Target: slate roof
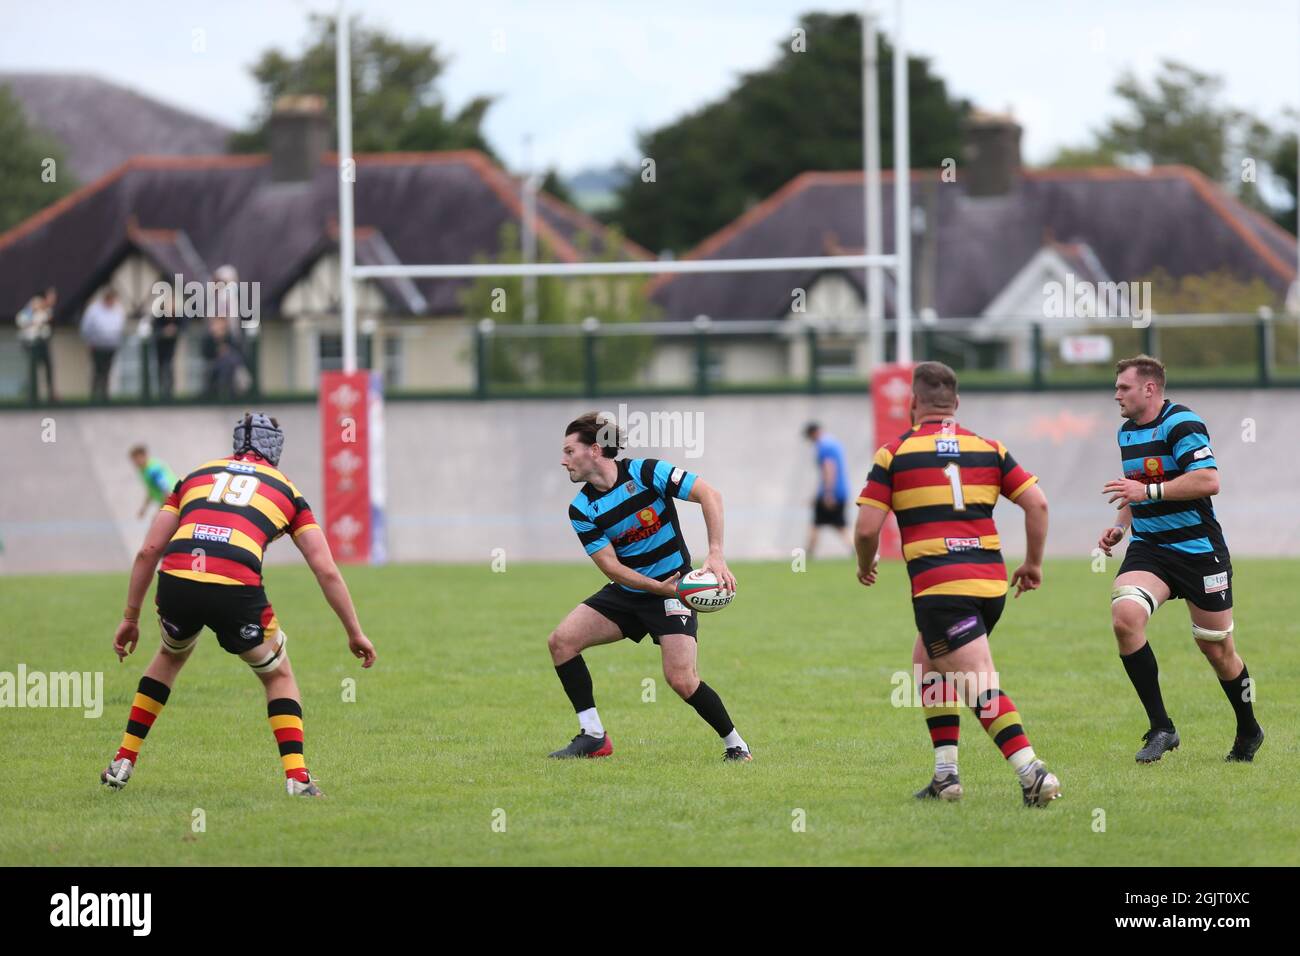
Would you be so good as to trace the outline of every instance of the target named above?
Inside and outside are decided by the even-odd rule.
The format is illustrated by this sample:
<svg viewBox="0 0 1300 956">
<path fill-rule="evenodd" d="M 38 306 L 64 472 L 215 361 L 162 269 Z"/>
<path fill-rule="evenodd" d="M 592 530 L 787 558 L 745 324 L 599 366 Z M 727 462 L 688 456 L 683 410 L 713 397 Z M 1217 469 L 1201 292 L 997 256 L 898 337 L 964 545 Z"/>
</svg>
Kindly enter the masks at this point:
<svg viewBox="0 0 1300 956">
<path fill-rule="evenodd" d="M 87 300 L 133 247 L 142 249 L 160 266 L 176 260 L 180 252 L 165 250 L 166 242 L 185 242 L 196 261 L 189 267 L 210 273 L 224 263 L 234 265 L 243 281 L 260 281 L 262 307 L 274 317 L 285 294 L 324 252 L 337 248 L 337 157 L 327 154 L 309 182 L 273 183 L 269 157 L 262 155 L 190 157 L 139 156 L 0 235 L 0 317 L 11 317 L 38 290 L 52 285 L 60 292 L 56 323 L 79 315 Z M 478 151 L 358 155 L 354 192 L 358 262 L 455 263 L 497 256 L 501 227 L 506 221 L 522 222 L 522 184 Z M 582 261 L 578 235 L 586 231 L 601 246 L 612 236 L 596 221 L 544 193 L 538 199 L 538 235 L 558 262 Z M 460 315 L 460 291 L 469 280 L 421 280 L 380 283 L 395 311 L 437 315 Z M 649 258 L 647 251 L 624 239 L 619 258 Z M 155 237 L 142 247 L 140 235 Z"/>
<path fill-rule="evenodd" d="M 0 86 L 7 86 L 31 124 L 49 133 L 65 146 L 67 166 L 80 183 L 96 180 L 135 155 L 212 155 L 226 152 L 231 129 L 219 123 L 172 106 L 113 83 L 85 74 L 0 71 Z"/>
<path fill-rule="evenodd" d="M 913 235 L 912 254 L 915 284 L 920 285 L 918 269 L 932 269 L 933 307 L 940 317 L 976 317 L 1046 243 L 1062 243 L 1068 251 L 1087 247 L 1104 273 L 1117 282 L 1137 279 L 1160 267 L 1174 277 L 1224 270 L 1246 279 L 1260 277 L 1282 297 L 1296 277 L 1296 239 L 1262 215 L 1244 206 L 1193 168 L 1166 165 L 1143 172 L 1115 168 L 1021 170 L 1011 191 L 1003 196 L 972 198 L 956 183 L 942 183 L 938 171 L 912 171 L 912 206 L 925 208 L 930 229 L 938 229 L 934 255 L 923 259 L 923 242 Z M 696 247 L 685 258 L 742 258 L 825 255 L 836 249 L 860 251 L 864 246 L 862 172 L 806 172 Z M 659 277 L 652 284 L 652 295 L 668 319 L 686 320 L 703 313 L 718 318 L 777 318 L 788 314 L 793 287 L 807 288 L 816 275 L 792 272 L 739 274 L 695 274 Z M 883 244 L 885 253 L 893 253 L 893 173 L 882 173 Z M 865 279 L 860 269 L 845 273 L 861 292 Z M 893 315 L 892 296 L 887 296 L 886 313 Z"/>
</svg>

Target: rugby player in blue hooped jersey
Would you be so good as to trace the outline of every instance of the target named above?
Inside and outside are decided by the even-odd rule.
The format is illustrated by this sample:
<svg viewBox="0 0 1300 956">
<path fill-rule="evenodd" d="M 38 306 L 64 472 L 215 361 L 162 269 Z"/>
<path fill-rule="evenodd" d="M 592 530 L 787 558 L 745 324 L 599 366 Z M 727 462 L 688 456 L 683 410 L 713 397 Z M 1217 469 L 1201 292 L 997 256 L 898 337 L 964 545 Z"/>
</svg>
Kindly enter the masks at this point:
<svg viewBox="0 0 1300 956">
<path fill-rule="evenodd" d="M 1135 760 L 1151 764 L 1180 745 L 1179 735 L 1165 709 L 1159 685 L 1157 662 L 1145 635 L 1147 620 L 1163 602 L 1173 597 L 1187 600 L 1194 639 L 1216 673 L 1236 716 L 1236 736 L 1225 761 L 1250 763 L 1265 737 L 1253 714 L 1254 685 L 1234 645 L 1230 556 L 1210 498 L 1219 492 L 1218 467 L 1204 421 L 1191 410 L 1164 397 L 1165 367 L 1159 360 L 1143 354 L 1118 362 L 1115 398 L 1126 421 L 1117 434 L 1125 477 L 1107 482 L 1102 492 L 1120 509 L 1114 525 L 1103 532 L 1098 545 L 1108 556 L 1131 525 L 1132 538 L 1112 591 L 1112 622 L 1123 664 L 1148 715 L 1150 726 Z"/>
<path fill-rule="evenodd" d="M 676 586 L 681 576 L 690 570 L 690 556 L 675 509 L 675 498 L 701 504 L 710 550 L 701 570 L 710 570 L 724 587 L 734 592 L 737 586 L 722 554 L 723 524 L 722 498 L 718 491 L 687 470 L 656 459 L 618 459 L 624 443 L 616 423 L 591 412 L 566 425 L 561 461 L 572 482 L 583 484 L 568 510 L 572 526 L 589 557 L 612 582 L 579 604 L 552 632 L 547 642 L 558 677 L 578 717 L 580 729 L 568 746 L 549 755 L 554 758 L 608 757 L 614 750 L 595 707 L 592 679 L 581 654 L 586 648 L 627 638 L 639 643 L 648 633 L 661 650 L 665 677 L 675 692 L 691 705 L 725 742 L 724 760 L 747 761 L 752 758 L 718 694 L 697 676 L 697 613 L 678 597 Z"/>
</svg>

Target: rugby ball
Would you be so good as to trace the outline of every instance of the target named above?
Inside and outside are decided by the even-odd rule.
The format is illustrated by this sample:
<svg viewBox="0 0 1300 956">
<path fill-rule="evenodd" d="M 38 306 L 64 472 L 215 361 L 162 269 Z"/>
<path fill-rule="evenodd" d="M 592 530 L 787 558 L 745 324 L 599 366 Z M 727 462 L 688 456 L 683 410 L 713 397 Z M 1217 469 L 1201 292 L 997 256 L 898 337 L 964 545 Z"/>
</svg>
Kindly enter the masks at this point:
<svg viewBox="0 0 1300 956">
<path fill-rule="evenodd" d="M 718 579 L 712 572 L 697 568 L 681 578 L 677 585 L 677 592 L 683 602 L 696 611 L 702 613 L 715 612 L 730 605 L 735 593 L 719 585 Z"/>
</svg>

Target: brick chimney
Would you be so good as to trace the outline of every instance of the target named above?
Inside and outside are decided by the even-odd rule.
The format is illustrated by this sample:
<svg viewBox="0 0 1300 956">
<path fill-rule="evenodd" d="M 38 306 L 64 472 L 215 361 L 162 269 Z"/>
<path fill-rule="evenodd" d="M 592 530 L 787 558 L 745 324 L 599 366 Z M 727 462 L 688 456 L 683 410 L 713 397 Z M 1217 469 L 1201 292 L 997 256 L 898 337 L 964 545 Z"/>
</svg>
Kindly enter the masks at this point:
<svg viewBox="0 0 1300 956">
<path fill-rule="evenodd" d="M 963 122 L 964 142 L 964 176 L 967 195 L 974 197 L 1004 195 L 1011 190 L 1020 168 L 1020 141 L 1022 129 L 1009 114 L 997 114 L 974 109 Z"/>
<path fill-rule="evenodd" d="M 324 98 L 317 94 L 280 96 L 274 103 L 269 130 L 272 177 L 274 182 L 297 182 L 308 181 L 313 177 L 323 155 L 329 148 L 329 131 Z"/>
</svg>

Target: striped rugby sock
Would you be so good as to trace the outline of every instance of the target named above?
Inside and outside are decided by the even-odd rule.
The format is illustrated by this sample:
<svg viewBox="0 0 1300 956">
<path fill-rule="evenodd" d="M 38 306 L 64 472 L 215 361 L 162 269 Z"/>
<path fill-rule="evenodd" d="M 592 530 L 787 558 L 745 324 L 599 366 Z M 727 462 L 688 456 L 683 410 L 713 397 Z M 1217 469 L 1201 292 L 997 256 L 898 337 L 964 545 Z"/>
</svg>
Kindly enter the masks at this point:
<svg viewBox="0 0 1300 956">
<path fill-rule="evenodd" d="M 299 702 L 290 698 L 277 698 L 268 702 L 267 709 L 268 719 L 277 743 L 286 778 L 292 778 L 304 783 L 310 782 L 304 758 L 302 709 Z"/>
<path fill-rule="evenodd" d="M 923 712 L 934 750 L 936 779 L 957 772 L 960 708 L 954 685 L 948 682 L 941 675 L 933 674 L 923 678 L 920 686 Z"/>
<path fill-rule="evenodd" d="M 977 698 L 976 714 L 982 725 L 1004 756 L 1022 779 L 1028 776 L 1030 769 L 1037 759 L 1023 728 L 1020 717 L 1011 698 L 999 689 L 983 691 Z"/>
<path fill-rule="evenodd" d="M 137 764 L 140 748 L 154 722 L 161 713 L 169 696 L 170 688 L 154 678 L 142 676 L 132 703 L 126 728 L 121 744 L 114 759 L 126 758 Z"/>
</svg>

